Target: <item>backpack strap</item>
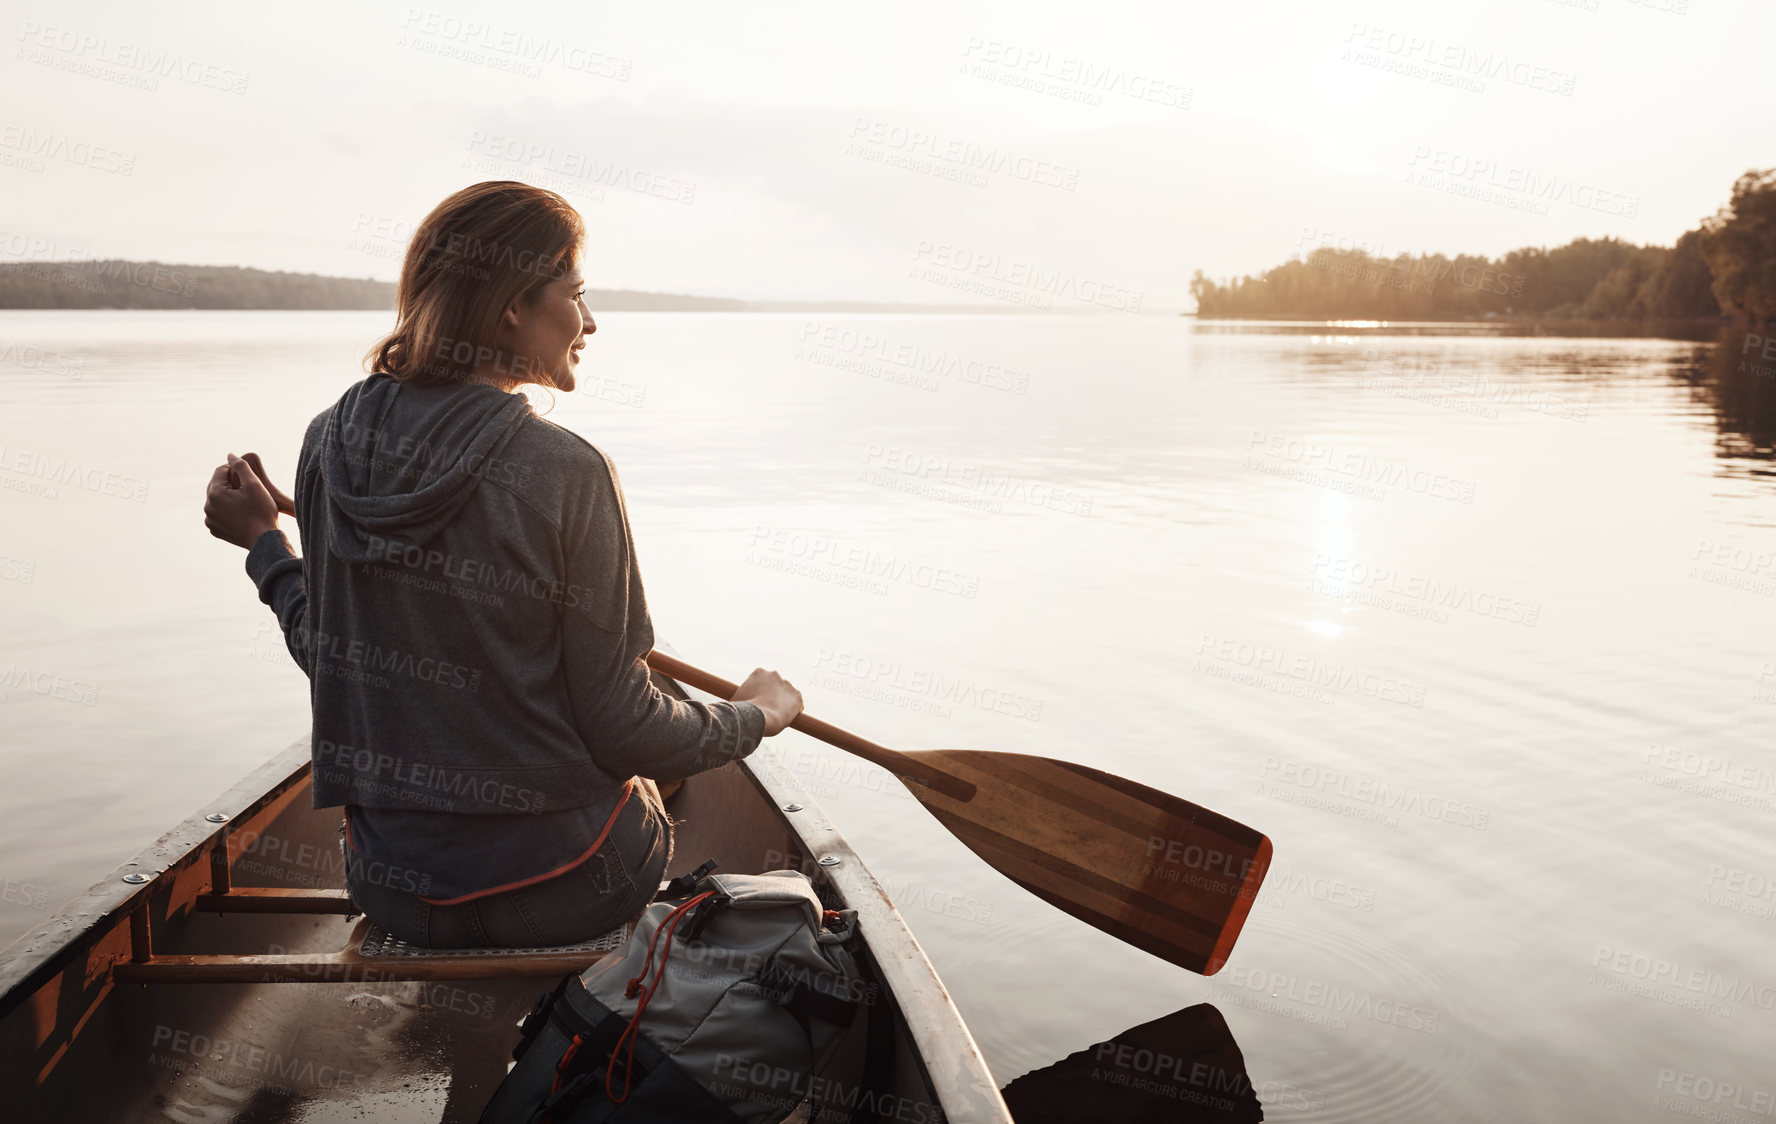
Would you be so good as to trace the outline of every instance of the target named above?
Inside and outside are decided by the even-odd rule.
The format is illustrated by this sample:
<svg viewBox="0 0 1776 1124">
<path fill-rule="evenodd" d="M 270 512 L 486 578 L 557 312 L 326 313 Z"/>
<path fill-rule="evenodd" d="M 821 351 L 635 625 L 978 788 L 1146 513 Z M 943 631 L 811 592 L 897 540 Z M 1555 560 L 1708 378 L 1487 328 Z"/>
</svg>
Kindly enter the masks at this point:
<svg viewBox="0 0 1776 1124">
<path fill-rule="evenodd" d="M 754 979 L 762 994 L 784 1008 L 794 1017 L 805 1033 L 811 1034 L 810 1018 L 844 1029 L 851 1025 L 857 1005 L 856 997 L 837 995 L 814 986 L 804 979 L 798 979 L 773 960 L 766 963 Z M 832 972 L 835 982 L 844 982 L 845 977 Z"/>
<path fill-rule="evenodd" d="M 850 1028 L 860 996 L 834 994 L 832 990 L 812 986 L 808 980 L 794 978 L 774 960 L 769 960 L 753 979 L 765 995 L 790 1012 L 805 1033 L 811 1034 L 810 1019 L 816 1019 L 841 1029 Z M 821 945 L 837 945 L 849 950 L 855 945 L 858 934 L 855 909 L 842 911 L 824 910 L 816 942 Z M 832 978 L 837 982 L 846 982 L 846 977 L 834 971 Z"/>
<path fill-rule="evenodd" d="M 551 1112 L 576 1119 L 600 1120 L 613 1119 L 690 1124 L 747 1124 L 744 1120 L 653 1042 L 643 1037 L 632 1039 L 633 1051 L 616 1049 L 628 1026 L 628 1021 L 593 998 L 594 1008 L 608 1012 L 595 1023 L 590 1023 L 564 1003 L 560 1007 L 571 1014 L 562 1024 L 591 1029 L 577 1031 L 573 1043 L 556 1064 L 560 1082 L 534 1111 L 526 1124 L 551 1124 Z M 606 1054 L 623 1067 L 618 1077 L 634 1084 L 626 1104 L 610 1100 L 605 1085 L 609 1077 L 605 1062 Z"/>
<path fill-rule="evenodd" d="M 556 1008 L 555 1021 L 570 1035 L 569 1044 L 555 1064 L 555 1076 L 549 1093 L 532 1114 L 529 1124 L 550 1124 L 551 1114 L 558 1109 L 569 1108 L 589 1091 L 595 1089 L 601 1078 L 598 1062 L 609 1056 L 615 1064 L 616 1047 L 627 1027 L 627 1020 L 615 1012 L 609 1012 L 596 1023 L 589 1021 L 570 1005 L 563 1003 Z M 644 1075 L 649 1067 L 625 1058 L 624 1080 Z M 632 1075 L 628 1067 L 634 1067 L 638 1072 Z"/>
<path fill-rule="evenodd" d="M 592 1100 L 593 1118 L 602 1120 L 614 1112 L 618 1119 L 670 1120 L 715 1124 L 744 1124 L 743 1120 L 655 1043 L 636 1032 L 641 1009 L 633 1020 L 606 1006 L 597 996 L 585 991 L 579 976 L 569 975 L 549 998 L 555 1000 L 547 1017 L 569 1041 L 560 1058 L 553 1061 L 553 1080 L 546 1097 L 534 1108 L 526 1124 L 552 1124 L 554 1113 L 570 1116 L 582 1100 Z M 576 1001 L 560 1001 L 570 988 L 581 988 L 578 1000 L 591 1009 L 591 1017 L 581 1012 Z M 662 973 L 673 935 L 668 929 L 659 965 Z M 623 1113 L 624 1102 L 630 1102 L 635 1112 Z M 634 1105 L 631 1095 L 639 1093 L 642 1104 Z M 621 1082 L 620 1095 L 613 1085 Z"/>
<path fill-rule="evenodd" d="M 896 1029 L 892 1005 L 886 1002 L 876 1002 L 868 1005 L 866 1017 L 867 1039 L 863 1070 L 859 1078 L 859 1089 L 878 1093 L 895 1090 L 897 1083 L 897 1050 L 894 1045 Z M 875 1097 L 858 1095 L 847 1124 L 877 1124 L 880 1116 L 870 1107 L 879 1100 Z M 938 1119 L 947 1119 L 940 1108 Z"/>
<path fill-rule="evenodd" d="M 512 1052 L 513 1062 L 519 1061 L 528 1050 L 537 1035 L 548 1021 L 570 982 L 578 982 L 578 973 L 567 973 L 552 990 L 538 997 L 531 1011 L 520 1025 L 520 1038 Z"/>
</svg>

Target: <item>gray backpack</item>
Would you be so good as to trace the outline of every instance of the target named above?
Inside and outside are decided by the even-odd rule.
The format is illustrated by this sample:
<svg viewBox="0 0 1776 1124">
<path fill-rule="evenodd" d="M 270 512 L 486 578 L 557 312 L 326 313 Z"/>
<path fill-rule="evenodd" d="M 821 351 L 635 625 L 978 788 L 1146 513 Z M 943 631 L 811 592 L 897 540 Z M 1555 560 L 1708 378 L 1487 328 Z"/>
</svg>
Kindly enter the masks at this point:
<svg viewBox="0 0 1776 1124">
<path fill-rule="evenodd" d="M 788 869 L 757 875 L 708 875 L 711 863 L 676 881 L 645 911 L 625 945 L 577 976 L 568 975 L 525 1021 L 514 1067 L 483 1114 L 483 1124 L 570 1124 L 637 1120 L 776 1124 L 822 1087 L 817 1078 L 861 1004 L 874 999 L 874 985 L 862 981 L 849 947 L 855 935 L 855 912 L 825 910 L 806 876 Z"/>
</svg>

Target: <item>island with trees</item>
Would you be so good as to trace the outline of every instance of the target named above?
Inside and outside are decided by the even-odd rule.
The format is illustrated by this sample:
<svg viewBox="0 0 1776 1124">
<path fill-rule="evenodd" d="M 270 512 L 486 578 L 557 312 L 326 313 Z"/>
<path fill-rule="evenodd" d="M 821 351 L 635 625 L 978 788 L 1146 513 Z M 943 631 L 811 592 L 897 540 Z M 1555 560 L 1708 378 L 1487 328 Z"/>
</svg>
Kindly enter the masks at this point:
<svg viewBox="0 0 1776 1124">
<path fill-rule="evenodd" d="M 1729 322 L 1760 323 L 1776 318 L 1776 169 L 1747 172 L 1735 182 L 1729 203 L 1669 247 L 1635 244 L 1615 238 L 1578 239 L 1560 247 L 1518 249 L 1495 259 L 1477 255 L 1411 254 L 1381 257 L 1356 249 L 1321 246 L 1258 275 L 1217 282 L 1197 271 L 1190 285 L 1200 318 L 1379 320 L 1585 320 L 1685 322 L 1699 326 Z"/>
</svg>

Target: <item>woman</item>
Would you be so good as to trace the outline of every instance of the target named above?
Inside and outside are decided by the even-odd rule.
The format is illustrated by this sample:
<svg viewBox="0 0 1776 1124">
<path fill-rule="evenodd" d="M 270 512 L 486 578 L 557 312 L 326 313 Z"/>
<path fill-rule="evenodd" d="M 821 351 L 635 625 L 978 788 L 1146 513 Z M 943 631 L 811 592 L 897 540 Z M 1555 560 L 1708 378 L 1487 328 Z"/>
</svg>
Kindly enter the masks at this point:
<svg viewBox="0 0 1776 1124">
<path fill-rule="evenodd" d="M 654 641 L 616 469 L 597 447 L 536 415 L 517 388 L 532 383 L 570 391 L 593 320 L 581 297 L 581 217 L 555 192 L 500 180 L 467 187 L 442 202 L 416 230 L 398 281 L 396 328 L 366 357 L 371 373 L 309 424 L 299 458 L 293 503 L 270 485 L 256 456 L 230 457 L 209 482 L 205 520 L 214 535 L 248 549 L 246 569 L 283 628 L 290 653 L 311 678 L 315 807 L 344 806 L 347 887 L 359 909 L 398 938 L 426 947 L 536 947 L 584 941 L 636 917 L 653 894 L 671 855 L 671 830 L 652 780 L 681 778 L 743 757 L 800 713 L 801 695 L 774 671 L 754 670 L 731 703 L 682 702 L 653 687 L 644 660 Z M 296 516 L 307 556 L 297 559 L 276 523 L 280 507 Z"/>
</svg>

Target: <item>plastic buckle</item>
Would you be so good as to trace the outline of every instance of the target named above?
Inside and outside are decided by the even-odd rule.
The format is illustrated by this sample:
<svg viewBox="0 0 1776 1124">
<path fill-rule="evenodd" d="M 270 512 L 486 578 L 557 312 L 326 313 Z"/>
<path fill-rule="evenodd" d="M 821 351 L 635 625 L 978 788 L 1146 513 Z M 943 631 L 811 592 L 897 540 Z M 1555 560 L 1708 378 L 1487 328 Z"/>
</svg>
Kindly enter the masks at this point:
<svg viewBox="0 0 1776 1124">
<path fill-rule="evenodd" d="M 675 931 L 676 939 L 681 939 L 687 942 L 694 942 L 708 923 L 720 910 L 731 902 L 731 896 L 724 892 L 714 891 L 713 896 L 696 906 Z"/>
<path fill-rule="evenodd" d="M 655 900 L 662 900 L 687 897 L 696 892 L 697 887 L 718 865 L 714 859 L 706 861 L 694 870 L 669 881 L 656 896 Z"/>
</svg>

